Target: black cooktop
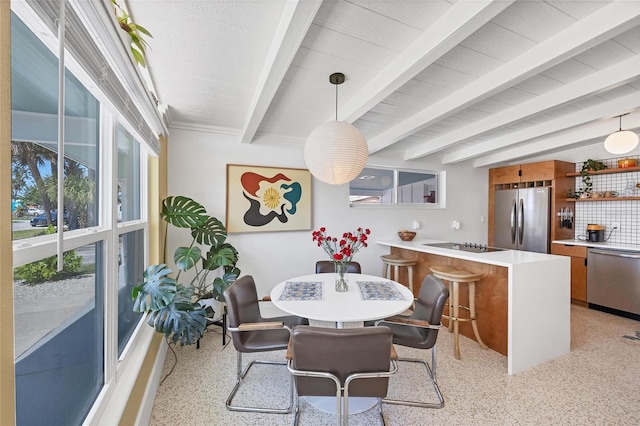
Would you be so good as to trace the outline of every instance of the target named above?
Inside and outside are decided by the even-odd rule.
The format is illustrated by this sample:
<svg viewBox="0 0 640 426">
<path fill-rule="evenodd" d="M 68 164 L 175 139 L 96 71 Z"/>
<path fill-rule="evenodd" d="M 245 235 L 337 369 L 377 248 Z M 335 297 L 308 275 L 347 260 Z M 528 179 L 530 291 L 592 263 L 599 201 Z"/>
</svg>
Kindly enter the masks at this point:
<svg viewBox="0 0 640 426">
<path fill-rule="evenodd" d="M 486 245 L 473 243 L 458 243 L 447 242 L 443 243 L 433 243 L 423 244 L 429 246 L 445 248 L 454 250 L 458 250 L 477 253 L 492 252 L 497 251 L 501 251 L 506 250 L 500 248 L 490 247 Z"/>
</svg>

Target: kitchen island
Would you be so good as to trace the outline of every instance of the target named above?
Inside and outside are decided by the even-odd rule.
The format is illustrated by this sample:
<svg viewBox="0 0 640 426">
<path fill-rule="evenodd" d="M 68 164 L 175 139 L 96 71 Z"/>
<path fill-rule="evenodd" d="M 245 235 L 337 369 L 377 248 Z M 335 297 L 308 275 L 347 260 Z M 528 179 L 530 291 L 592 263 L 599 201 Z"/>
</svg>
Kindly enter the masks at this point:
<svg viewBox="0 0 640 426">
<path fill-rule="evenodd" d="M 477 323 L 483 341 L 492 349 L 507 356 L 508 374 L 514 374 L 567 353 L 570 349 L 570 259 L 560 256 L 513 250 L 504 250 L 478 253 L 431 246 L 427 244 L 444 243 L 436 240 L 416 240 L 408 242 L 397 240 L 377 241 L 381 245 L 390 247 L 390 252 L 401 257 L 416 260 L 417 264 L 414 268 L 414 291 L 417 296 L 422 280 L 430 273 L 429 267 L 435 265 L 449 265 L 485 275 L 476 286 L 476 308 L 478 316 Z M 468 337 L 474 337 L 469 323 L 461 323 L 459 332 Z M 467 304 L 467 300 L 461 296 L 461 304 Z M 401 276 L 395 281 L 403 281 Z"/>
</svg>

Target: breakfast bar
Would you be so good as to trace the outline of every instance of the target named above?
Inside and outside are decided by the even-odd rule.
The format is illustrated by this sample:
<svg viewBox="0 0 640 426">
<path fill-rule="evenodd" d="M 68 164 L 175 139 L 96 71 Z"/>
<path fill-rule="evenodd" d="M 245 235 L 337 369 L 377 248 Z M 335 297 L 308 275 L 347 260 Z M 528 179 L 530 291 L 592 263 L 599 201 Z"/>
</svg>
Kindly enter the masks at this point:
<svg viewBox="0 0 640 426">
<path fill-rule="evenodd" d="M 417 296 L 422 281 L 430 272 L 429 267 L 436 265 L 449 265 L 484 275 L 476 287 L 476 308 L 478 315 L 477 322 L 481 337 L 490 349 L 507 356 L 508 374 L 514 374 L 567 353 L 570 349 L 570 259 L 560 256 L 514 250 L 490 250 L 466 251 L 457 246 L 444 241 L 430 240 L 416 240 L 410 241 L 391 240 L 376 242 L 381 245 L 390 247 L 391 254 L 416 261 L 414 291 Z M 460 333 L 473 339 L 473 332 L 469 324 L 461 324 Z M 406 277 L 400 276 L 393 279 L 402 282 Z M 460 300 L 464 305 L 467 300 Z"/>
</svg>

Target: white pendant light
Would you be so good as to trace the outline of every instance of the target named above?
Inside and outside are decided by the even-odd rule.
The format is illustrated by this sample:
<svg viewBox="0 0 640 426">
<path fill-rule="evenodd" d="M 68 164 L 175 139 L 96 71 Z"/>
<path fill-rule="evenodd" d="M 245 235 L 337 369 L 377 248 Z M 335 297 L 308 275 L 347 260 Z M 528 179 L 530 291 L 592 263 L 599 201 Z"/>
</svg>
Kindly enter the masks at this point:
<svg viewBox="0 0 640 426">
<path fill-rule="evenodd" d="M 306 164 L 312 175 L 325 183 L 336 185 L 346 183 L 356 178 L 365 167 L 368 157 L 368 148 L 366 140 L 360 131 L 350 124 L 342 121 L 337 121 L 337 86 L 345 81 L 345 76 L 341 73 L 335 73 L 330 76 L 330 82 L 336 86 L 336 121 L 330 121 L 319 126 L 311 132 L 305 144 L 304 155 Z"/>
<path fill-rule="evenodd" d="M 625 154 L 633 150 L 638 146 L 639 138 L 637 134 L 631 131 L 622 131 L 621 126 L 621 117 L 629 113 L 618 116 L 620 120 L 620 130 L 613 133 L 607 137 L 604 143 L 604 146 L 607 151 L 613 154 Z"/>
</svg>

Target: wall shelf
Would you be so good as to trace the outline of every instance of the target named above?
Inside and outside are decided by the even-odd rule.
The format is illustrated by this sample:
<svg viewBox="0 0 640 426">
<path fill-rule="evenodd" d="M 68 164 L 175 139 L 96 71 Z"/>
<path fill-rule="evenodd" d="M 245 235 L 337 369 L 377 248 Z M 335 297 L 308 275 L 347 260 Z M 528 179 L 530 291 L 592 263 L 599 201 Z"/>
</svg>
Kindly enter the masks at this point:
<svg viewBox="0 0 640 426">
<path fill-rule="evenodd" d="M 565 201 L 570 202 L 578 202 L 609 201 L 619 201 L 636 200 L 640 200 L 640 197 L 634 196 L 632 197 L 610 197 L 588 198 L 566 198 Z"/>
<path fill-rule="evenodd" d="M 629 167 L 625 168 L 613 168 L 595 171 L 588 172 L 588 175 L 598 175 L 618 173 L 633 172 L 640 171 L 640 167 Z M 572 177 L 581 176 L 581 172 L 570 172 L 565 174 L 568 177 Z"/>
</svg>

